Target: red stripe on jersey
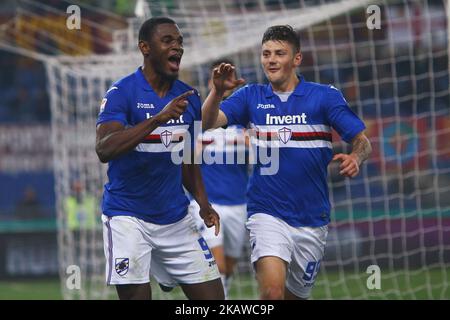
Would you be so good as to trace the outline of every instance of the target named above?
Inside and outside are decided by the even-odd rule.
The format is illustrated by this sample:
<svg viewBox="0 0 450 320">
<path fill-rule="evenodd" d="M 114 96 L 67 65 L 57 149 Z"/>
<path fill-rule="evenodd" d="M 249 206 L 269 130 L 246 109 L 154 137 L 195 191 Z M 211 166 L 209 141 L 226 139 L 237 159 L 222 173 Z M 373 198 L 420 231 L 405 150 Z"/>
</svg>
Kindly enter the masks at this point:
<svg viewBox="0 0 450 320">
<path fill-rule="evenodd" d="M 328 132 L 292 132 L 291 135 L 291 139 L 294 140 L 306 141 L 311 140 L 321 140 L 332 141 L 332 134 Z M 278 132 L 261 132 L 257 131 L 256 135 L 258 139 L 269 140 L 275 140 L 279 139 L 279 135 Z"/>
<path fill-rule="evenodd" d="M 292 132 L 292 137 L 317 137 L 330 138 L 331 140 L 331 133 L 325 132 Z"/>
<path fill-rule="evenodd" d="M 151 134 L 147 135 L 144 139 L 144 141 L 151 141 L 160 140 L 160 135 L 158 134 Z"/>
<path fill-rule="evenodd" d="M 262 132 L 258 131 L 257 130 L 256 135 L 259 139 L 260 137 L 265 138 L 278 138 L 278 133 L 276 132 Z"/>
<path fill-rule="evenodd" d="M 214 142 L 214 139 L 208 140 L 204 139 L 203 141 L 202 139 L 202 145 L 208 145 Z"/>
</svg>

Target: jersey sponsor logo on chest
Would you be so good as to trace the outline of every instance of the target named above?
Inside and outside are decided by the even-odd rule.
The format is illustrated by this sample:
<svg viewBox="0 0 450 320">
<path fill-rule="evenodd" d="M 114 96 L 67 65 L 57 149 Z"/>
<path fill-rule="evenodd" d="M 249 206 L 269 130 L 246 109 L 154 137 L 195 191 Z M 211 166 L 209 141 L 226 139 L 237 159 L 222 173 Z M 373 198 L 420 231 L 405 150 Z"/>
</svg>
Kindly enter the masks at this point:
<svg viewBox="0 0 450 320">
<path fill-rule="evenodd" d="M 183 115 L 181 115 L 179 119 L 176 120 L 172 119 L 165 124 L 175 124 L 178 126 L 164 126 L 160 127 L 150 134 L 144 138 L 142 143 L 147 144 L 161 144 L 167 149 L 173 143 L 178 143 L 184 141 L 186 133 L 188 126 L 179 124 L 184 124 Z M 146 118 L 149 119 L 153 117 L 150 113 L 146 113 Z"/>
<path fill-rule="evenodd" d="M 185 123 L 183 117 L 183 115 L 181 115 L 179 119 L 174 119 L 170 120 L 165 124 L 183 124 Z M 146 113 L 146 119 L 149 119 L 153 117 L 150 113 Z"/>
<path fill-rule="evenodd" d="M 274 125 L 293 124 L 307 124 L 306 116 L 305 112 L 300 115 L 293 115 L 273 116 L 269 114 L 266 114 L 266 124 Z"/>
<path fill-rule="evenodd" d="M 169 151 L 180 143 L 182 143 L 179 147 L 183 148 L 184 142 L 189 134 L 187 131 L 187 126 L 180 126 L 176 127 L 172 126 L 166 127 L 160 127 L 158 128 L 150 134 L 146 136 L 136 149 L 137 151 L 154 152 L 162 152 Z"/>
</svg>

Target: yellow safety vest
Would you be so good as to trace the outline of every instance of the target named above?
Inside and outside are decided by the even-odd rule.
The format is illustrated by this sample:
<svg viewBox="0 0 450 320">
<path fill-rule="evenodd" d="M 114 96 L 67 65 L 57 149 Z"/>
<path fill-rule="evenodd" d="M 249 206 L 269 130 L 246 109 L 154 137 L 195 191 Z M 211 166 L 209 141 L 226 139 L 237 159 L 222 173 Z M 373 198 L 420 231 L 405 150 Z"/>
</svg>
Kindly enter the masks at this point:
<svg viewBox="0 0 450 320">
<path fill-rule="evenodd" d="M 67 225 L 70 230 L 89 229 L 94 229 L 99 222 L 97 220 L 97 202 L 94 196 L 85 196 L 79 204 L 75 196 L 71 196 L 66 199 L 64 205 L 67 218 Z"/>
</svg>

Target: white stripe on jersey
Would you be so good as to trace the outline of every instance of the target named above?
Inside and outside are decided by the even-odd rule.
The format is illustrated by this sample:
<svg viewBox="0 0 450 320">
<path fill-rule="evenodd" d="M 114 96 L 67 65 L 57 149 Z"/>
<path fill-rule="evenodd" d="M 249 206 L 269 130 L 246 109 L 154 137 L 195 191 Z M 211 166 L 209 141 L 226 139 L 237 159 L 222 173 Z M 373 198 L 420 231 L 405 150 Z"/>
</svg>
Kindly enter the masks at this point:
<svg viewBox="0 0 450 320">
<path fill-rule="evenodd" d="M 106 93 L 110 93 L 108 92 L 115 90 L 119 90 L 117 89 L 119 88 L 114 86 L 110 88 Z"/>
<path fill-rule="evenodd" d="M 322 140 L 315 140 L 301 141 L 289 139 L 286 143 L 279 140 L 279 130 L 286 128 L 293 132 L 309 133 L 320 132 L 331 133 L 331 127 L 326 125 L 311 125 L 305 124 L 283 125 L 256 125 L 250 122 L 251 130 L 257 131 L 256 132 L 249 132 L 252 144 L 260 147 L 285 148 L 332 148 L 332 144 L 330 141 Z M 275 139 L 259 139 L 254 135 L 257 133 L 270 133 Z"/>
<path fill-rule="evenodd" d="M 259 130 L 263 132 L 277 132 L 278 130 L 286 127 L 292 130 L 292 132 L 331 132 L 331 127 L 326 125 L 313 125 L 303 124 L 281 125 L 256 125 L 252 123 L 250 123 L 251 128 L 254 129 Z"/>
<path fill-rule="evenodd" d="M 254 145 L 265 148 L 269 147 L 274 148 L 324 148 L 324 147 L 332 149 L 332 143 L 328 141 L 323 140 L 301 141 L 296 141 L 290 140 L 285 143 L 278 140 L 270 141 L 261 140 L 256 138 L 257 137 L 252 137 L 251 140 L 252 145 Z"/>
<path fill-rule="evenodd" d="M 182 136 L 185 137 L 189 134 L 188 131 L 189 125 L 180 125 L 176 126 L 165 126 L 156 128 L 150 135 L 160 135 L 164 133 L 171 137 L 167 139 L 164 144 L 161 139 L 155 143 L 141 143 L 135 147 L 135 151 L 140 152 L 148 152 L 152 153 L 165 152 L 172 152 L 176 145 L 178 151 L 183 150 L 185 142 L 185 138 L 180 142 L 171 142 L 172 137 L 175 138 Z"/>
<path fill-rule="evenodd" d="M 176 145 L 178 150 L 180 150 L 184 149 L 184 141 L 180 142 L 174 143 L 170 143 L 167 147 L 164 144 L 160 143 L 152 143 L 154 144 L 146 143 L 142 143 L 138 145 L 135 149 L 135 151 L 140 152 L 157 153 L 168 152 L 172 152 L 172 151 Z M 178 146 L 181 142 L 182 146 Z"/>
</svg>

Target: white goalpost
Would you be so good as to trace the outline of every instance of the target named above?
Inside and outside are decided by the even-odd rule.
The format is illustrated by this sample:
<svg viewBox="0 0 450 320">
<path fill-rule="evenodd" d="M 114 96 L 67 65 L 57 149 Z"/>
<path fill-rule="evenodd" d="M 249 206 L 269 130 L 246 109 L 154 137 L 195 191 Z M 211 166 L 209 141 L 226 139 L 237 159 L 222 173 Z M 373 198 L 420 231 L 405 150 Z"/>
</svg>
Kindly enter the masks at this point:
<svg viewBox="0 0 450 320">
<path fill-rule="evenodd" d="M 356 179 L 342 179 L 334 162 L 329 166 L 329 189 L 332 208 L 330 232 L 324 260 L 312 294 L 312 299 L 450 299 L 450 116 L 449 61 L 450 43 L 449 2 L 445 0 L 328 1 L 324 0 L 220 0 L 148 1 L 147 13 L 168 15 L 178 23 L 185 38 L 185 55 L 182 61 L 180 78 L 201 91 L 202 99 L 206 97 L 210 63 L 221 58 L 230 58 L 235 62 L 239 74 L 249 82 L 266 82 L 260 64 L 260 42 L 266 27 L 277 24 L 290 24 L 300 33 L 303 63 L 299 71 L 309 81 L 332 84 L 343 92 L 350 106 L 365 122 L 374 151 Z M 106 55 L 68 56 L 40 56 L 46 63 L 52 115 L 51 121 L 58 225 L 58 236 L 61 289 L 65 299 L 107 299 L 116 297 L 115 289 L 106 287 L 100 205 L 103 185 L 106 181 L 106 166 L 100 163 L 95 153 L 95 123 L 103 95 L 113 82 L 137 69 L 142 59 L 137 49 L 136 31 L 142 20 L 132 18 L 129 29 L 115 32 L 114 52 Z M 230 299 L 258 299 L 257 286 L 249 259 L 249 249 L 247 245 L 238 264 L 230 293 Z M 69 196 L 76 196 L 92 201 L 95 212 L 85 212 L 84 216 L 70 217 L 67 208 Z M 380 8 L 380 29 L 369 30 L 366 20 L 374 13 L 365 11 L 373 3 Z M 184 298 L 180 289 L 165 294 L 152 282 L 153 296 L 157 299 Z M 70 285 L 71 266 L 77 267 L 81 273 L 81 286 L 77 288 Z M 333 152 L 350 152 L 350 147 L 333 134 Z M 380 270 L 381 287 L 370 280 L 373 270 Z"/>
</svg>

